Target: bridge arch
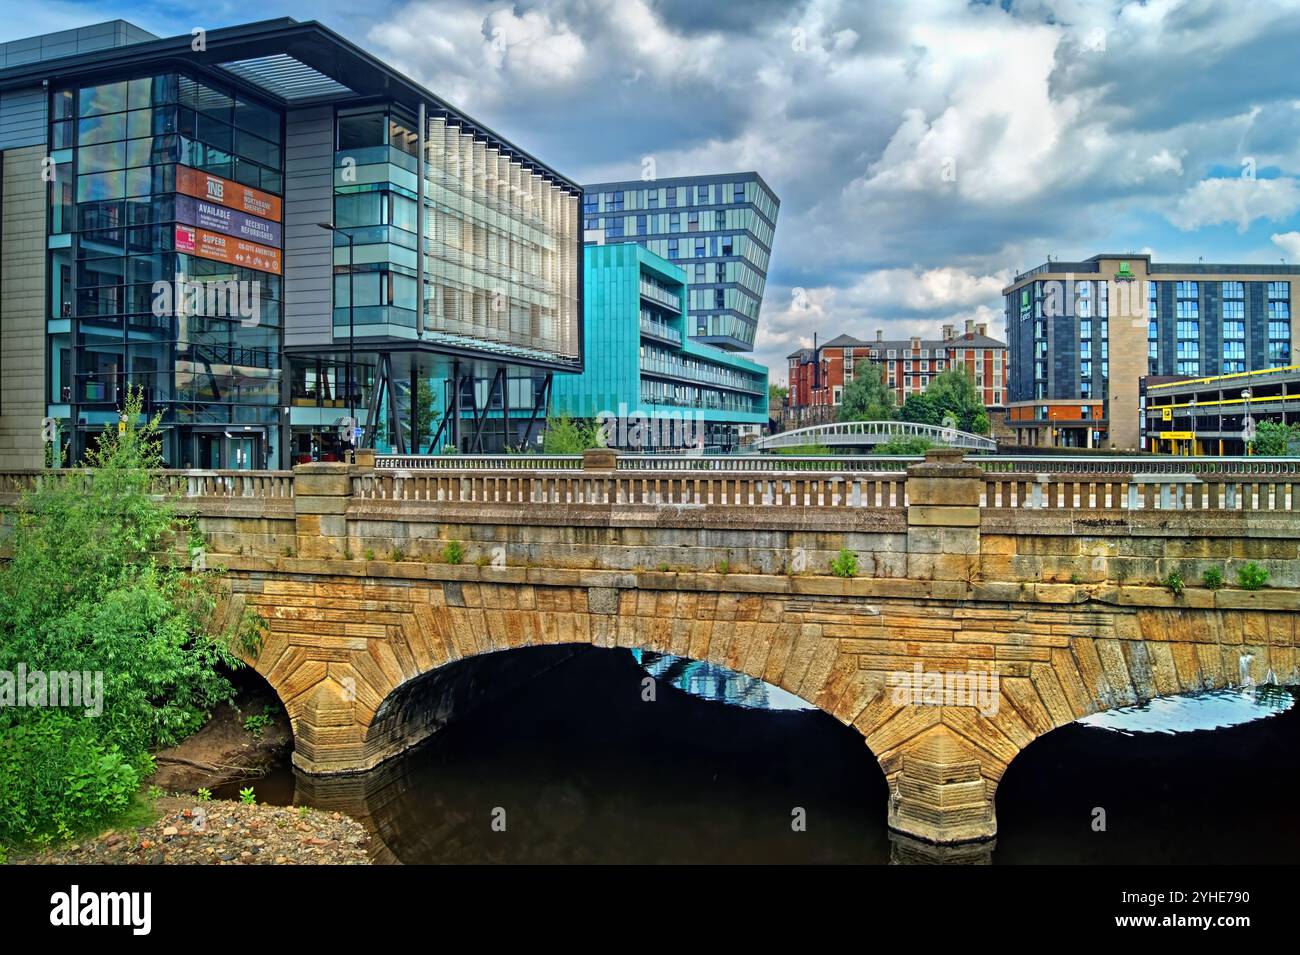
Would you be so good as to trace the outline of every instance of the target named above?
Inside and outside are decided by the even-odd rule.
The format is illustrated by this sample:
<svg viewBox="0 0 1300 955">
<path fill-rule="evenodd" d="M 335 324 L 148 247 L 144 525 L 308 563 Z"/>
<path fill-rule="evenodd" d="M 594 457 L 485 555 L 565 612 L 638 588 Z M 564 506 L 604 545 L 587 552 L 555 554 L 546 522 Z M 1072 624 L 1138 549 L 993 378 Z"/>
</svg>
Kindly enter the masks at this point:
<svg viewBox="0 0 1300 955">
<path fill-rule="evenodd" d="M 256 665 L 284 700 L 295 730 L 294 764 L 309 774 L 364 772 L 435 732 L 439 718 L 409 704 L 416 682 L 449 663 L 519 647 L 579 645 L 639 648 L 717 664 L 778 686 L 859 731 L 889 780 L 889 826 L 914 837 L 945 844 L 991 838 L 996 833 L 995 796 L 998 783 L 1016 756 L 1037 738 L 1082 716 L 1156 697 L 1256 682 L 1298 683 L 1291 612 L 1227 611 L 1121 606 L 1092 599 L 1081 603 L 1041 602 L 1029 591 L 1022 601 L 880 596 L 881 582 L 865 580 L 810 588 L 830 593 L 746 592 L 758 582 L 748 575 L 719 579 L 717 575 L 604 575 L 621 586 L 582 586 L 583 574 L 570 571 L 567 583 L 533 584 L 509 569 L 494 583 L 491 568 L 448 568 L 422 564 L 408 577 L 341 578 L 333 575 L 239 585 L 271 627 Z M 992 695 L 944 696 L 953 674 L 984 679 Z M 940 696 L 926 696 L 926 690 L 937 675 Z M 430 579 L 463 574 L 477 579 Z"/>
</svg>

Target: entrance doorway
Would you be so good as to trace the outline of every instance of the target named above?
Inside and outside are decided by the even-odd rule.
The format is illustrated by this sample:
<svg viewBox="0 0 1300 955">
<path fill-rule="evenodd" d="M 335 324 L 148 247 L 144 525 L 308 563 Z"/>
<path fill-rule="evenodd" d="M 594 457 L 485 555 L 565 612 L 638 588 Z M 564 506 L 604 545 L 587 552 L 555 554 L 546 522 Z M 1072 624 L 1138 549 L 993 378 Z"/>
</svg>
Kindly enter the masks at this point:
<svg viewBox="0 0 1300 955">
<path fill-rule="evenodd" d="M 195 434 L 195 467 L 206 470 L 254 470 L 261 468 L 262 438 L 257 434 L 214 432 L 200 432 Z"/>
</svg>

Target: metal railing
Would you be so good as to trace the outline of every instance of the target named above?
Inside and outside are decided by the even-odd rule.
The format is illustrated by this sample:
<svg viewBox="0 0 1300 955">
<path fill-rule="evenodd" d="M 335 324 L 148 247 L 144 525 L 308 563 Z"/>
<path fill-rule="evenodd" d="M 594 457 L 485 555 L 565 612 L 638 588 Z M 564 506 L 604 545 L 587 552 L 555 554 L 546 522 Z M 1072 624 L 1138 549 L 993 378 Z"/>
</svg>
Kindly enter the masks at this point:
<svg viewBox="0 0 1300 955">
<path fill-rule="evenodd" d="M 752 446 L 756 450 L 769 450 L 810 445 L 845 446 L 867 446 L 886 443 L 897 438 L 921 438 L 947 446 L 978 451 L 996 451 L 997 445 L 993 439 L 952 428 L 910 422 L 892 421 L 854 421 L 816 425 L 779 433 L 758 439 Z"/>
</svg>

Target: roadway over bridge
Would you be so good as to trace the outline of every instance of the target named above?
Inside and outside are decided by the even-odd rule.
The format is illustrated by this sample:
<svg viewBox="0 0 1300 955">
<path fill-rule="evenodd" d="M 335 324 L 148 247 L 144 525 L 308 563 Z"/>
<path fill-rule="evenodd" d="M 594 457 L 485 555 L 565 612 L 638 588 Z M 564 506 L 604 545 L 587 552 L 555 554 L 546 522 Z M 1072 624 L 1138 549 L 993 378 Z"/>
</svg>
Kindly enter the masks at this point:
<svg viewBox="0 0 1300 955">
<path fill-rule="evenodd" d="M 781 432 L 758 439 L 750 445 L 751 449 L 761 451 L 817 445 L 832 448 L 869 448 L 901 438 L 924 438 L 933 444 L 973 451 L 996 452 L 997 445 L 993 439 L 952 428 L 910 422 L 889 420 L 843 422 L 817 425 Z"/>
<path fill-rule="evenodd" d="M 1088 714 L 1161 696 L 1254 683 L 1297 684 L 1295 615 L 1300 606 L 1300 468 L 1294 460 L 1243 460 L 1213 470 L 1099 471 L 1097 460 L 1059 461 L 1053 471 L 995 471 L 952 451 L 937 451 L 901 470 L 744 470 L 626 467 L 609 451 L 574 459 L 484 459 L 482 467 L 378 469 L 368 454 L 357 464 L 310 464 L 288 472 L 166 472 L 158 479 L 187 499 L 209 544 L 208 564 L 227 567 L 230 614 L 251 606 L 270 627 L 253 664 L 279 695 L 294 725 L 296 766 L 312 774 L 356 773 L 396 755 L 446 723 L 433 683 L 453 660 L 509 660 L 511 648 L 562 644 L 641 648 L 716 663 L 781 686 L 860 732 L 889 779 L 892 828 L 939 844 L 991 838 L 997 782 L 1019 752 L 1053 729 Z M 1203 570 L 1218 566 L 1230 581 L 1248 560 L 1269 570 L 1268 589 L 1198 588 Z M 828 568 L 843 548 L 858 555 L 857 577 L 833 577 Z M 1 505 L 40 472 L 0 474 Z M 1188 582 L 1180 596 L 1159 583 L 1174 569 Z M 465 561 L 448 563 L 447 542 L 462 542 Z"/>
</svg>

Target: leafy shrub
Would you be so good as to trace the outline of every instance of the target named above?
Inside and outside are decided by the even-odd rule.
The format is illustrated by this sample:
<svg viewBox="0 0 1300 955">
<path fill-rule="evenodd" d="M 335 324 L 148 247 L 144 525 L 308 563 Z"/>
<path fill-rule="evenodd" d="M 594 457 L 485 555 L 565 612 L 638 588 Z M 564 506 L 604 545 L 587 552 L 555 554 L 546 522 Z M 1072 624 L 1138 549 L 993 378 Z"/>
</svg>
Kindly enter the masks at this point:
<svg viewBox="0 0 1300 955">
<path fill-rule="evenodd" d="M 448 564 L 455 565 L 461 564 L 464 558 L 463 548 L 460 542 L 456 540 L 452 540 L 447 542 L 442 551 L 443 560 Z"/>
<path fill-rule="evenodd" d="M 15 510 L 8 563 L 0 568 L 0 671 L 74 671 L 102 675 L 102 713 L 89 719 L 83 709 L 26 707 L 0 709 L 0 841 L 23 842 L 65 837 L 125 810 L 153 764 L 148 751 L 174 744 L 201 727 L 216 704 L 234 694 L 220 668 L 243 665 L 235 650 L 253 653 L 261 639 L 261 619 L 248 615 L 223 634 L 210 631 L 219 594 L 217 575 L 192 568 L 185 549 L 200 539 L 152 472 L 161 464 L 158 419 L 141 424 L 142 393 L 131 389 L 125 408 L 125 428 L 109 427 L 86 455 L 87 471 L 43 476 L 38 488 L 24 495 Z"/>
<path fill-rule="evenodd" d="M 125 811 L 152 761 L 141 753 L 136 764 L 130 763 L 117 746 L 97 740 L 93 721 L 52 710 L 23 709 L 21 720 L 12 709 L 0 724 L 0 844 L 14 845 L 54 837 L 67 838 Z"/>
<path fill-rule="evenodd" d="M 833 575 L 843 578 L 851 578 L 856 576 L 858 568 L 858 559 L 855 553 L 847 549 L 841 549 L 838 555 L 831 563 L 831 571 Z"/>
<path fill-rule="evenodd" d="M 1202 580 L 1205 587 L 1212 590 L 1217 590 L 1223 587 L 1225 582 L 1224 576 L 1222 570 L 1218 567 L 1210 567 L 1202 574 Z"/>
<path fill-rule="evenodd" d="M 256 805 L 255 790 L 251 787 L 244 787 L 239 792 L 239 798 L 241 803 L 247 805 Z"/>
<path fill-rule="evenodd" d="M 1266 585 L 1269 575 L 1267 570 L 1254 562 L 1250 562 L 1238 569 L 1238 583 L 1244 589 L 1252 591 L 1260 590 Z"/>
<path fill-rule="evenodd" d="M 1176 596 L 1181 596 L 1185 587 L 1185 583 L 1181 573 L 1176 570 L 1171 570 L 1163 580 L 1163 585 L 1168 589 Z"/>
</svg>

